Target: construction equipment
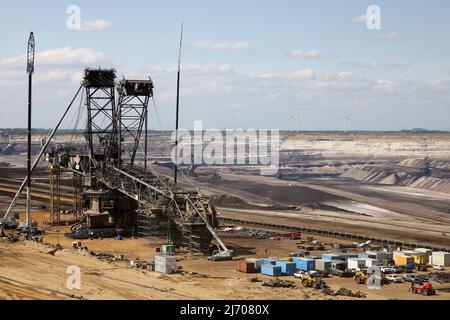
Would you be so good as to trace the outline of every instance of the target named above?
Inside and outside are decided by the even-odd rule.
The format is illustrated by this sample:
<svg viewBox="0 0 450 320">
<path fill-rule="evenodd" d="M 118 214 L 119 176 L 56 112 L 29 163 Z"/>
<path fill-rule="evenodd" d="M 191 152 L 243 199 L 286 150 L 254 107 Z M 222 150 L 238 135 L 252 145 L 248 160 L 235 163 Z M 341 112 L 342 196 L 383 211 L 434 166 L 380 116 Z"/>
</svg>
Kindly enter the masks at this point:
<svg viewBox="0 0 450 320">
<path fill-rule="evenodd" d="M 307 276 L 302 279 L 302 285 L 305 287 L 317 289 L 321 289 L 327 286 L 326 285 L 326 284 L 321 277 L 317 277 Z"/>
<path fill-rule="evenodd" d="M 424 282 L 415 281 L 417 282 L 412 282 L 411 287 L 409 291 L 414 294 L 421 294 L 427 296 L 436 295 L 436 290 L 433 289 L 432 285 L 428 282 Z"/>
<path fill-rule="evenodd" d="M 366 284 L 369 277 L 368 275 L 362 272 L 357 272 L 354 277 L 355 282 L 358 284 Z"/>
</svg>

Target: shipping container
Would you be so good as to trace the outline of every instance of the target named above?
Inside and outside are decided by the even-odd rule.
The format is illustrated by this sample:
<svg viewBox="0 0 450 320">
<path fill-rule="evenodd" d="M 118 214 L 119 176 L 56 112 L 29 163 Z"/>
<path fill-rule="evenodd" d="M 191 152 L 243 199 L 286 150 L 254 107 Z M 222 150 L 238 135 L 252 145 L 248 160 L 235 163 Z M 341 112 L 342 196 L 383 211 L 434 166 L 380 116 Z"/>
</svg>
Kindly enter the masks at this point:
<svg viewBox="0 0 450 320">
<path fill-rule="evenodd" d="M 332 261 L 330 260 L 319 259 L 315 260 L 315 269 L 319 271 L 331 271 L 331 265 Z"/>
<path fill-rule="evenodd" d="M 412 257 L 405 255 L 397 255 L 395 256 L 394 257 L 394 261 L 397 266 L 406 266 L 414 263 L 414 259 Z"/>
<path fill-rule="evenodd" d="M 350 258 L 348 259 L 347 260 L 347 265 L 348 269 L 364 269 L 366 266 L 366 261 L 365 259 L 357 258 Z"/>
<path fill-rule="evenodd" d="M 414 263 L 421 265 L 425 265 L 429 263 L 429 258 L 427 254 L 428 253 L 416 253 L 412 255 L 412 257 L 414 261 Z"/>
<path fill-rule="evenodd" d="M 297 268 L 301 270 L 306 271 L 314 270 L 315 268 L 315 264 L 316 260 L 315 259 L 307 258 L 294 258 L 293 261 L 296 265 Z"/>
<path fill-rule="evenodd" d="M 249 262 L 242 260 L 241 261 L 237 261 L 236 267 L 237 271 L 239 271 L 245 273 L 256 273 L 257 271 L 255 267 L 255 263 L 253 262 Z"/>
<path fill-rule="evenodd" d="M 432 263 L 435 265 L 444 265 L 445 267 L 449 267 L 450 265 L 450 253 L 446 252 L 433 252 L 432 255 Z"/>
<path fill-rule="evenodd" d="M 268 259 L 262 259 L 262 261 L 261 265 L 276 265 L 276 259 L 272 259 L 266 258 Z"/>
<path fill-rule="evenodd" d="M 293 275 L 297 270 L 296 264 L 292 262 L 282 261 L 277 261 L 276 264 L 276 266 L 280 266 L 282 274 L 287 275 Z"/>
<path fill-rule="evenodd" d="M 280 276 L 282 275 L 281 268 L 282 267 L 270 264 L 263 264 L 261 267 L 261 273 L 265 275 L 272 276 Z"/>
<path fill-rule="evenodd" d="M 375 259 L 370 258 L 366 258 L 365 261 L 365 266 L 368 267 L 382 267 L 383 265 L 383 261 Z"/>
<path fill-rule="evenodd" d="M 248 258 L 244 260 L 247 262 L 250 262 L 254 264 L 255 269 L 259 272 L 261 271 L 261 265 L 263 264 L 263 260 L 262 259 Z"/>
</svg>

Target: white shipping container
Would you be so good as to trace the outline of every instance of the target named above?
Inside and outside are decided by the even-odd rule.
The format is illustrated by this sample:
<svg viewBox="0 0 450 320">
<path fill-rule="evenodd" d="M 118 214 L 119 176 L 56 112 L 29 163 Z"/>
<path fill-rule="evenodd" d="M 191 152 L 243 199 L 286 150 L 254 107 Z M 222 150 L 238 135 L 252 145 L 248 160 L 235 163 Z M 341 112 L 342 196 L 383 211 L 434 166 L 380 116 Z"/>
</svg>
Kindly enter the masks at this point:
<svg viewBox="0 0 450 320">
<path fill-rule="evenodd" d="M 450 265 L 450 253 L 446 252 L 433 252 L 432 255 L 432 264 L 437 265 L 444 265 L 445 267 L 449 267 Z"/>
<path fill-rule="evenodd" d="M 158 272 L 168 274 L 176 273 L 177 269 L 176 256 L 172 256 L 161 254 L 156 254 L 155 257 L 155 271 Z"/>
<path fill-rule="evenodd" d="M 366 267 L 366 260 L 364 259 L 354 258 L 350 258 L 347 260 L 348 264 L 348 269 L 362 269 Z"/>
<path fill-rule="evenodd" d="M 381 261 L 376 259 L 367 258 L 363 260 L 365 260 L 365 266 L 367 267 L 382 266 L 382 262 Z"/>
</svg>

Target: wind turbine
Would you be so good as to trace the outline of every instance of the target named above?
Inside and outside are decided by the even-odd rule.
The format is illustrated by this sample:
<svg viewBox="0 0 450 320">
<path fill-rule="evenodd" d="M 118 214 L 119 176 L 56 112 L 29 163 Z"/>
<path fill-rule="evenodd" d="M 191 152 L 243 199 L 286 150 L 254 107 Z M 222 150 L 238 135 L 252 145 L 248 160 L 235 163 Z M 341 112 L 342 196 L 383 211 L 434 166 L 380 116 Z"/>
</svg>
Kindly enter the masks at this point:
<svg viewBox="0 0 450 320">
<path fill-rule="evenodd" d="M 252 117 L 249 113 L 248 118 L 248 129 L 251 129 L 252 127 Z"/>
<path fill-rule="evenodd" d="M 352 120 L 347 116 L 347 111 L 346 113 L 345 111 L 344 116 L 343 118 L 340 118 L 340 120 L 343 120 L 344 124 L 344 133 L 348 132 L 347 131 L 347 121 L 348 121 Z"/>
<path fill-rule="evenodd" d="M 378 134 L 382 133 L 381 132 L 381 123 L 384 118 L 383 116 L 378 116 L 377 119 L 377 126 Z"/>
<path fill-rule="evenodd" d="M 291 133 L 295 132 L 294 131 L 294 126 L 295 118 L 293 114 L 290 115 L 290 119 Z"/>
<path fill-rule="evenodd" d="M 236 118 L 233 113 L 229 113 L 228 115 L 229 119 L 229 129 L 232 130 L 233 130 L 233 120 L 236 119 Z"/>
<path fill-rule="evenodd" d="M 404 121 L 408 121 L 409 119 L 409 131 L 412 132 L 412 119 L 407 117 L 408 116 L 405 116 L 401 119 Z"/>
</svg>

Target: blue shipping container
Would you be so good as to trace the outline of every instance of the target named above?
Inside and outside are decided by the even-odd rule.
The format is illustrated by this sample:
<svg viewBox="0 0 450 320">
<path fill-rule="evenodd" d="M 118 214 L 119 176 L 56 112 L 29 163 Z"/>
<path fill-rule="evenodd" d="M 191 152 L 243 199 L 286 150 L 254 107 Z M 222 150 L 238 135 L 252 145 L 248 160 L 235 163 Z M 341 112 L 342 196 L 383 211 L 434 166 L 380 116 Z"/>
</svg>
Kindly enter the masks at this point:
<svg viewBox="0 0 450 320">
<path fill-rule="evenodd" d="M 336 254 L 322 254 L 322 259 L 327 260 L 340 260 L 341 258 L 341 256 Z"/>
<path fill-rule="evenodd" d="M 264 265 L 264 263 L 261 267 L 261 273 L 265 275 L 272 276 L 280 276 L 282 275 L 281 268 L 282 267 L 269 264 L 271 265 Z"/>
<path fill-rule="evenodd" d="M 276 260 L 272 259 L 263 259 L 261 265 L 276 265 Z"/>
<path fill-rule="evenodd" d="M 296 264 L 292 262 L 281 261 L 277 261 L 276 264 L 276 266 L 280 266 L 281 268 L 281 272 L 286 275 L 293 275 L 297 270 Z"/>
<path fill-rule="evenodd" d="M 297 268 L 301 270 L 306 271 L 314 270 L 315 268 L 315 259 L 301 258 L 294 258 L 293 260 L 296 265 Z"/>
</svg>

